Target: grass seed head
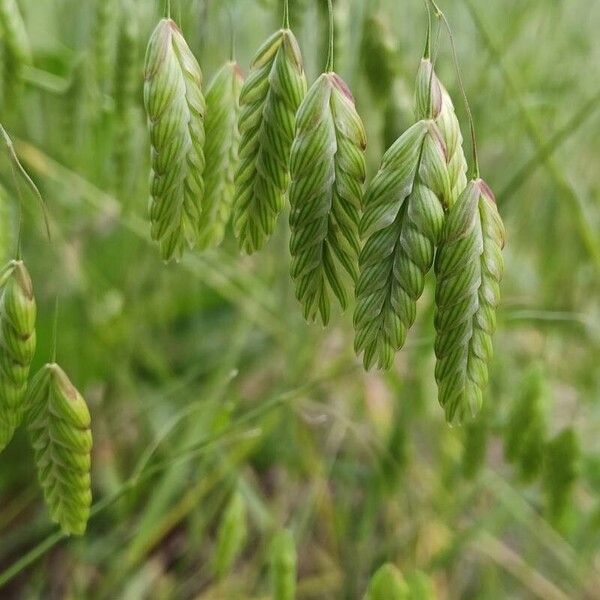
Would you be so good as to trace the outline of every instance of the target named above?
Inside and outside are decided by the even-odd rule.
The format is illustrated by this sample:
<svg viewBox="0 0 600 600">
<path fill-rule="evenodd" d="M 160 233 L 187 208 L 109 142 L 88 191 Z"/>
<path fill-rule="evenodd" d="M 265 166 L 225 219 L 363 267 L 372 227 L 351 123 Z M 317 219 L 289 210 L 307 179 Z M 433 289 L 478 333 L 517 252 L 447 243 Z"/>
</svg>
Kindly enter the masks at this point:
<svg viewBox="0 0 600 600">
<path fill-rule="evenodd" d="M 214 77 L 207 90 L 206 142 L 205 153 L 206 158 L 205 179 L 205 195 L 199 229 L 199 247 L 203 249 L 219 245 L 222 240 L 231 212 L 235 189 L 234 179 L 238 161 L 239 137 L 238 125 L 239 111 L 239 96 L 243 81 L 242 72 L 237 63 L 230 61 L 225 64 Z"/>
<path fill-rule="evenodd" d="M 284 198 L 289 182 L 289 155 L 294 133 L 296 112 L 306 92 L 306 81 L 300 50 L 294 34 L 288 29 L 281 29 L 273 34 L 258 50 L 251 65 L 251 70 L 241 90 L 239 128 L 241 137 L 239 149 L 239 162 L 235 178 L 235 193 L 233 218 L 234 230 L 241 250 L 251 254 L 263 247 L 273 232 L 278 217 L 284 205 Z"/>
<path fill-rule="evenodd" d="M 152 148 L 151 196 L 150 213 L 152 238 L 160 242 L 162 256 L 165 260 L 180 258 L 186 244 L 193 248 L 197 243 L 201 209 L 204 193 L 203 173 L 205 164 L 204 153 L 205 133 L 204 129 L 205 101 L 202 91 L 202 72 L 177 25 L 170 19 L 162 19 L 150 38 L 146 55 L 144 97 Z"/>
<path fill-rule="evenodd" d="M 85 532 L 92 500 L 90 475 L 92 439 L 90 415 L 85 401 L 61 367 L 54 362 L 43 366 L 32 381 L 29 392 L 28 407 L 28 427 L 38 472 L 38 476 L 52 519 L 59 524 L 66 534 L 81 535 Z"/>
<path fill-rule="evenodd" d="M 354 283 L 358 275 L 358 259 L 360 244 L 358 231 L 365 169 L 366 134 L 361 120 L 355 108 L 354 100 L 346 84 L 337 74 L 330 72 L 321 75 L 309 90 L 298 111 L 295 138 L 291 149 L 290 228 L 291 275 L 295 284 L 296 296 L 302 305 L 305 318 L 313 322 L 319 314 L 324 326 L 328 323 L 330 316 L 331 292 L 344 310 L 347 306 L 349 298 L 344 277 L 349 277 Z"/>
<path fill-rule="evenodd" d="M 444 408 L 448 422 L 459 423 L 478 412 L 482 403 L 483 391 L 487 384 L 489 363 L 492 357 L 492 338 L 496 324 L 496 312 L 500 297 L 499 287 L 503 272 L 503 261 L 501 251 L 504 245 L 505 231 L 490 189 L 483 180 L 479 179 L 469 183 L 448 214 L 435 262 L 436 281 L 435 351 L 437 359 L 435 374 L 438 385 L 439 401 Z"/>
<path fill-rule="evenodd" d="M 25 411 L 25 395 L 30 365 L 35 352 L 36 342 L 35 322 L 36 318 L 36 305 L 31 278 L 23 262 L 19 260 L 13 260 L 6 265 L 0 274 L 0 431 L 0 450 L 4 448 L 12 438 L 15 430 L 21 422 Z"/>
</svg>

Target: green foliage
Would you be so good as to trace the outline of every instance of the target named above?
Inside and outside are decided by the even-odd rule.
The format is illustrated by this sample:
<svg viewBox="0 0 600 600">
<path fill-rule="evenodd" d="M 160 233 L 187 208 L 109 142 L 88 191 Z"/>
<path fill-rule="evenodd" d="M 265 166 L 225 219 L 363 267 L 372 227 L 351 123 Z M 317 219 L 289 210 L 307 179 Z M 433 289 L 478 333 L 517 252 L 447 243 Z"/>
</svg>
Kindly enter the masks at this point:
<svg viewBox="0 0 600 600">
<path fill-rule="evenodd" d="M 497 210 L 495 200 L 488 186 L 481 179 L 469 183 L 448 214 L 435 262 L 436 281 L 436 309 L 435 324 L 436 330 L 435 351 L 437 359 L 435 374 L 439 390 L 438 398 L 445 411 L 448 422 L 456 423 L 476 414 L 481 408 L 484 389 L 488 380 L 488 364 L 492 356 L 492 338 L 496 325 L 496 311 L 499 301 L 499 285 L 503 272 L 502 250 L 505 236 L 504 227 Z"/>
<path fill-rule="evenodd" d="M 276 533 L 271 543 L 270 554 L 270 569 L 272 596 L 272 600 L 292 600 L 296 599 L 297 559 L 295 542 L 292 532 L 286 528 Z"/>
<path fill-rule="evenodd" d="M 314 321 L 319 313 L 324 326 L 330 320 L 330 289 L 344 310 L 348 305 L 348 294 L 341 272 L 346 273 L 354 282 L 358 275 L 357 265 L 360 248 L 358 233 L 359 215 L 365 171 L 364 151 L 366 147 L 366 136 L 362 122 L 355 109 L 353 97 L 343 80 L 336 73 L 328 72 L 321 75 L 309 90 L 298 111 L 295 138 L 291 149 L 290 228 L 291 275 L 295 283 L 296 296 L 303 306 L 304 318 Z"/>
<path fill-rule="evenodd" d="M 293 138 L 296 112 L 306 92 L 306 80 L 298 42 L 290 29 L 281 29 L 273 34 L 258 50 L 251 64 L 251 70 L 242 88 L 240 98 L 241 112 L 239 122 L 240 135 L 239 162 L 235 179 L 235 193 L 233 223 L 240 248 L 249 254 L 262 248 L 273 232 L 278 216 L 284 206 L 284 198 L 289 182 L 289 154 Z"/>
<path fill-rule="evenodd" d="M 35 353 L 36 343 L 35 323 L 36 319 L 36 306 L 31 278 L 22 260 L 11 260 L 0 272 L 0 452 L 9 443 L 25 412 L 25 395 L 31 362 Z"/>
<path fill-rule="evenodd" d="M 28 426 L 39 478 L 52 519 L 59 524 L 66 534 L 81 535 L 85 532 L 92 500 L 90 475 L 92 439 L 90 415 L 85 401 L 64 372 L 55 362 L 43 366 L 32 380 L 28 402 Z"/>
<path fill-rule="evenodd" d="M 204 192 L 204 140 L 205 100 L 202 93 L 202 73 L 198 64 L 176 24 L 171 19 L 162 19 L 150 38 L 146 55 L 144 95 L 152 148 L 151 202 L 150 206 L 151 230 L 152 239 L 160 242 L 161 256 L 166 260 L 181 257 L 186 243 L 193 248 L 198 239 L 198 229 Z"/>
</svg>

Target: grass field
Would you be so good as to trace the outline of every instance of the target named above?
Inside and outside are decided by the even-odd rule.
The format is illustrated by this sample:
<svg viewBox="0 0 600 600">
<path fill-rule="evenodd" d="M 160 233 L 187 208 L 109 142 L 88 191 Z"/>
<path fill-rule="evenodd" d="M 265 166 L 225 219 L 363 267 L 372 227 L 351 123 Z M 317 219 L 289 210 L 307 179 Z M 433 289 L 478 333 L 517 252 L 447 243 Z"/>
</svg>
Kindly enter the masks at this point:
<svg viewBox="0 0 600 600">
<path fill-rule="evenodd" d="M 55 299 L 59 301 L 56 357 L 89 404 L 93 432 L 91 516 L 85 536 L 66 538 L 48 517 L 24 427 L 0 455 L 0 598 L 271 599 L 270 549 L 273 536 L 284 526 L 292 531 L 297 553 L 298 599 L 362 599 L 372 574 L 385 562 L 395 563 L 408 581 L 426 577 L 433 599 L 597 598 L 600 587 L 600 71 L 600 3 L 583 0 L 438 0 L 452 28 L 465 87 L 476 127 L 482 175 L 493 189 L 507 230 L 506 267 L 488 387 L 480 417 L 463 427 L 448 427 L 437 399 L 433 351 L 434 275 L 429 273 L 414 325 L 390 372 L 365 372 L 353 351 L 352 309 L 334 312 L 328 328 L 305 323 L 289 275 L 287 207 L 265 249 L 251 256 L 241 255 L 230 227 L 220 248 L 186 254 L 181 262 L 164 264 L 150 235 L 148 215 L 150 148 L 142 95 L 144 52 L 150 34 L 164 13 L 164 2 L 145 0 L 20 0 L 15 4 L 0 0 L 10 13 L 18 5 L 32 55 L 16 56 L 2 24 L 0 120 L 47 205 L 53 241 L 48 242 L 38 201 L 13 173 L 5 150 L 0 158 L 0 252 L 5 263 L 15 255 L 22 205 L 22 254 L 33 279 L 38 308 L 35 372 L 52 354 Z M 414 81 L 425 39 L 426 15 L 422 1 L 335 1 L 336 69 L 350 85 L 367 133 L 367 179 L 373 177 L 385 148 L 413 122 Z M 171 10 L 208 81 L 230 54 L 231 22 L 235 31 L 235 56 L 245 74 L 256 49 L 282 22 L 279 0 L 172 0 Z M 325 0 L 290 0 L 291 26 L 300 40 L 309 86 L 326 66 L 327 8 Z M 362 44 L 365 23 L 376 12 L 389 30 L 393 85 L 387 96 L 373 84 L 383 63 Z M 468 123 L 446 32 L 433 20 L 437 71 L 454 99 L 469 155 Z M 575 442 L 571 456 L 559 444 L 566 430 Z M 226 528 L 232 497 L 241 508 Z"/>
</svg>

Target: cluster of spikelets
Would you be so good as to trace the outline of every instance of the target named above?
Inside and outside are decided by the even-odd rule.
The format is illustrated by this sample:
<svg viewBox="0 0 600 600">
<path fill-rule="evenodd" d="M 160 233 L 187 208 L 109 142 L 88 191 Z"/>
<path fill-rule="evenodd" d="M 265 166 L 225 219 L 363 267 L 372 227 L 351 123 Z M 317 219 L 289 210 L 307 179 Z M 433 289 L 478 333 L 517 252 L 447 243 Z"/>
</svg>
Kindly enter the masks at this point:
<svg viewBox="0 0 600 600">
<path fill-rule="evenodd" d="M 29 373 L 36 346 L 36 304 L 31 279 L 23 260 L 11 260 L 0 272 L 0 452 L 10 442 L 17 427 L 25 420 L 29 431 L 39 478 L 53 520 L 59 523 L 65 533 L 79 535 L 85 532 L 91 503 L 90 456 L 92 443 L 89 414 L 85 401 L 56 363 L 45 364 L 29 383 Z"/>
<path fill-rule="evenodd" d="M 30 381 L 30 368 L 36 351 L 36 321 L 37 309 L 32 280 L 23 260 L 19 256 L 6 264 L 0 271 L 0 452 L 9 444 L 17 428 L 24 422 L 28 427 L 30 441 L 34 451 L 38 475 L 52 519 L 60 525 L 64 533 L 79 535 L 85 532 L 91 505 L 91 483 L 90 476 L 92 439 L 90 427 L 90 415 L 84 400 L 61 368 L 54 362 L 44 365 Z M 4 129 L 0 126 L 11 160 L 35 191 L 39 193 L 24 171 L 12 149 L 12 143 Z"/>
<path fill-rule="evenodd" d="M 227 63 L 217 74 L 204 99 L 201 70 L 174 21 L 163 18 L 152 35 L 147 49 L 144 94 L 152 147 L 151 236 L 160 243 L 163 259 L 180 258 L 185 246 L 205 248 L 221 243 L 230 213 L 240 249 L 250 254 L 262 248 L 272 234 L 287 197 L 289 204 L 291 275 L 306 320 L 329 322 L 333 300 L 345 310 L 354 292 L 355 351 L 363 356 L 364 367 L 390 368 L 412 325 L 428 272 L 433 268 L 436 276 L 436 376 L 440 401 L 451 423 L 478 413 L 487 381 L 503 265 L 504 228 L 491 191 L 478 174 L 469 183 L 461 132 L 451 98 L 435 74 L 428 49 L 416 75 L 415 122 L 386 150 L 377 173 L 364 190 L 366 134 L 349 88 L 333 68 L 333 34 L 326 69 L 307 90 L 300 50 L 284 15 L 284 26 L 267 40 L 257 52 L 243 86 L 236 63 Z M 376 89 L 388 96 L 396 73 L 390 42 L 374 39 L 384 25 L 374 22 L 363 42 L 381 54 Z"/>
</svg>

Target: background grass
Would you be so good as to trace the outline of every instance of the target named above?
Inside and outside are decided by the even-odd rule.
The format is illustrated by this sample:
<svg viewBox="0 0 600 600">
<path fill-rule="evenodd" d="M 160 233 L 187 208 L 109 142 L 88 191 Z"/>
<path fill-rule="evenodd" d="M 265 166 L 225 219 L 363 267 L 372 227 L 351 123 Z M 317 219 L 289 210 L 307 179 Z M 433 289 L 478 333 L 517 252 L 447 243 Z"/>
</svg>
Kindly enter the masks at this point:
<svg viewBox="0 0 600 600">
<path fill-rule="evenodd" d="M 454 30 L 463 76 L 477 126 L 482 174 L 496 192 L 508 233 L 505 280 L 486 407 L 478 423 L 463 430 L 447 428 L 438 405 L 433 374 L 432 277 L 420 304 L 417 322 L 391 372 L 365 374 L 352 351 L 351 314 L 337 315 L 329 329 L 304 324 L 289 281 L 285 215 L 266 250 L 250 258 L 240 256 L 230 231 L 221 250 L 187 255 L 180 265 L 162 265 L 146 221 L 149 150 L 141 99 L 143 52 L 148 36 L 162 12 L 162 2 L 131 1 L 136 31 L 131 64 L 115 58 L 125 0 L 23 0 L 19 2 L 33 49 L 33 65 L 23 67 L 21 83 L 5 50 L 1 120 L 48 204 L 54 240 L 48 245 L 36 200 L 24 191 L 23 253 L 34 280 L 39 307 L 37 367 L 50 357 L 54 297 L 59 296 L 58 359 L 89 402 L 93 420 L 93 512 L 85 538 L 65 540 L 50 523 L 35 479 L 32 455 L 21 430 L 0 458 L 0 595 L 7 598 L 268 598 L 268 543 L 281 525 L 292 528 L 298 549 L 299 598 L 361 598 L 371 574 L 388 559 L 406 573 L 419 569 L 431 576 L 438 598 L 595 598 L 600 582 L 600 368 L 600 135 L 600 3 L 583 0 L 439 0 Z M 413 82 L 424 40 L 425 18 L 422 2 L 337 0 L 337 69 L 351 85 L 369 136 L 369 168 L 372 175 L 388 140 L 410 124 Z M 533 368 L 542 370 L 546 391 L 538 393 L 548 440 L 569 426 L 575 430 L 581 453 L 576 465 L 577 479 L 560 516 L 549 513 L 548 487 L 538 478 L 527 484 L 503 456 L 509 416 Z M 208 0 L 173 0 L 173 12 L 208 79 L 229 55 L 227 3 Z M 364 18 L 376 10 L 383 15 L 392 35 L 397 78 L 390 98 L 372 93 L 365 76 L 360 44 Z M 245 71 L 254 51 L 279 22 L 278 0 L 231 2 L 238 60 Z M 217 582 L 213 570 L 220 518 L 233 490 L 242 494 L 247 510 L 248 536 L 230 575 Z M 298 35 L 311 82 L 325 65 L 324 0 L 292 0 L 292 26 Z M 2 251 L 6 260 L 14 253 L 19 202 L 6 155 L 0 162 Z M 437 65 L 467 129 L 446 34 L 440 33 Z M 134 104 L 125 122 L 115 107 L 114 96 L 126 81 L 134 87 Z M 554 464 L 546 464 L 546 481 L 559 471 Z M 396 118 L 383 120 L 391 106 Z"/>
</svg>

